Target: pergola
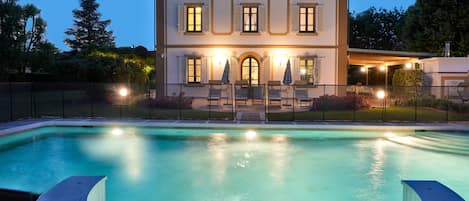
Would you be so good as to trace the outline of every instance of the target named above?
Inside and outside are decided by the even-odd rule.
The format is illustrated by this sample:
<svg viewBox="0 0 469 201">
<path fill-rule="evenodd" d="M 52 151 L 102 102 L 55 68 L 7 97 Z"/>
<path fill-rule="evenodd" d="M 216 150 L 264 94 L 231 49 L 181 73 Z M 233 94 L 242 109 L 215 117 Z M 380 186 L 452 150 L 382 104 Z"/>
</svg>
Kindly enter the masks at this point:
<svg viewBox="0 0 469 201">
<path fill-rule="evenodd" d="M 348 55 L 349 65 L 353 65 L 360 66 L 368 68 L 371 67 L 388 66 L 405 65 L 409 63 L 412 64 L 416 62 L 420 59 L 433 57 L 437 54 L 429 53 L 414 52 L 396 51 L 379 50 L 348 48 Z"/>
</svg>

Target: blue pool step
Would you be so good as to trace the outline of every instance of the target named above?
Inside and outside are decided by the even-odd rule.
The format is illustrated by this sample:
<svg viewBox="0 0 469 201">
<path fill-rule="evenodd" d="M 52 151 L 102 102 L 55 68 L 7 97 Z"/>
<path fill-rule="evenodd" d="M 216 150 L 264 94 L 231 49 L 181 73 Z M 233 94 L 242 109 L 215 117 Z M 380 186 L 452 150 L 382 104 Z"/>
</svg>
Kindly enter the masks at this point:
<svg viewBox="0 0 469 201">
<path fill-rule="evenodd" d="M 455 192 L 446 186 L 441 183 L 437 181 L 417 181 L 403 180 L 402 183 L 404 187 L 404 196 L 403 201 L 464 201 L 464 199 Z"/>
</svg>

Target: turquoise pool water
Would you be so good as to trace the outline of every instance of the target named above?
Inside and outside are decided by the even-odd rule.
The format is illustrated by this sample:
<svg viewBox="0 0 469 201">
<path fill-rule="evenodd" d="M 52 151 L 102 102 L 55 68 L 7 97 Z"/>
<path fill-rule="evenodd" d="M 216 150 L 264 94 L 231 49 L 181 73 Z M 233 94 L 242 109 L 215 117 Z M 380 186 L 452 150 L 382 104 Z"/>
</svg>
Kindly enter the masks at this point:
<svg viewBox="0 0 469 201">
<path fill-rule="evenodd" d="M 0 138 L 0 188 L 17 189 L 36 192 L 44 192 L 60 181 L 72 175 L 107 175 L 107 197 L 109 201 L 159 201 L 163 200 L 182 201 L 308 201 L 312 200 L 387 201 L 402 200 L 401 179 L 425 179 L 438 180 L 449 186 L 466 199 L 469 199 L 469 156 L 465 155 L 469 140 L 464 133 L 417 133 L 345 131 L 313 131 L 259 130 L 255 131 L 239 130 L 193 129 L 104 128 L 48 127 Z"/>
</svg>

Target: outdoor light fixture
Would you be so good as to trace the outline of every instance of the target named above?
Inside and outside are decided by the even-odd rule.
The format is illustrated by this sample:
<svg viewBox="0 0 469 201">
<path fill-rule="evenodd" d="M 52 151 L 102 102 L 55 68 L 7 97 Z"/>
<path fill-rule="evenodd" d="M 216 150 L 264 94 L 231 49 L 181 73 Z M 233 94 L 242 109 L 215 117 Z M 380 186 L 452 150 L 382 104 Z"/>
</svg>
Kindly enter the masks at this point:
<svg viewBox="0 0 469 201">
<path fill-rule="evenodd" d="M 256 132 L 251 130 L 251 131 L 246 132 L 245 135 L 248 140 L 252 140 L 256 138 L 257 134 Z"/>
<path fill-rule="evenodd" d="M 379 68 L 381 71 L 385 71 L 386 69 L 387 68 L 383 65 L 384 66 L 380 66 Z"/>
<path fill-rule="evenodd" d="M 224 65 L 226 61 L 227 59 L 228 61 L 228 54 L 226 50 L 222 49 L 216 49 L 214 52 L 214 63 L 220 66 Z"/>
<path fill-rule="evenodd" d="M 405 66 L 407 69 L 411 69 L 412 68 L 412 64 L 410 63 L 406 63 Z"/>
<path fill-rule="evenodd" d="M 124 97 L 128 96 L 128 89 L 124 87 L 125 88 L 121 88 L 119 91 L 119 95 L 122 97 Z"/>
<path fill-rule="evenodd" d="M 367 72 L 367 68 L 365 67 L 361 67 L 360 71 L 363 73 Z"/>
<path fill-rule="evenodd" d="M 385 91 L 381 90 L 377 92 L 377 96 L 379 99 L 383 99 L 387 96 L 386 95 Z"/>
</svg>

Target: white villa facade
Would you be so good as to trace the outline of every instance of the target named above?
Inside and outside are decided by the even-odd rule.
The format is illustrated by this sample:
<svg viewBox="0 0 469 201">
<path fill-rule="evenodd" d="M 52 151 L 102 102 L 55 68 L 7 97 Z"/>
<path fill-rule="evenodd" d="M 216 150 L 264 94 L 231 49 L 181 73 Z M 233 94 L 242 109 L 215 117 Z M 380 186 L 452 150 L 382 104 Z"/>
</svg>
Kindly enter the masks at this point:
<svg viewBox="0 0 469 201">
<path fill-rule="evenodd" d="M 440 86 L 446 88 L 440 88 L 436 87 L 432 89 L 432 93 L 435 97 L 442 98 L 449 97 L 451 98 L 458 97 L 457 89 L 456 87 L 461 83 L 469 81 L 469 56 L 467 57 L 436 57 L 425 59 L 419 61 L 422 66 L 423 71 L 425 76 L 426 85 L 431 86 Z"/>
<path fill-rule="evenodd" d="M 168 95 L 174 94 L 174 86 L 181 85 L 188 87 L 193 87 L 193 92 L 198 93 L 197 87 L 208 84 L 210 80 L 221 80 L 226 61 L 230 64 L 230 82 L 234 83 L 239 80 L 243 80 L 251 85 L 265 84 L 269 81 L 282 81 L 287 62 L 291 63 L 293 83 L 300 80 L 311 85 L 326 84 L 346 84 L 347 70 L 348 28 L 348 0 L 156 0 L 156 26 L 157 88 L 158 93 Z"/>
</svg>

